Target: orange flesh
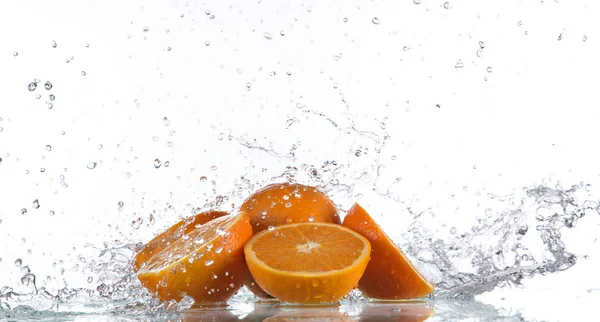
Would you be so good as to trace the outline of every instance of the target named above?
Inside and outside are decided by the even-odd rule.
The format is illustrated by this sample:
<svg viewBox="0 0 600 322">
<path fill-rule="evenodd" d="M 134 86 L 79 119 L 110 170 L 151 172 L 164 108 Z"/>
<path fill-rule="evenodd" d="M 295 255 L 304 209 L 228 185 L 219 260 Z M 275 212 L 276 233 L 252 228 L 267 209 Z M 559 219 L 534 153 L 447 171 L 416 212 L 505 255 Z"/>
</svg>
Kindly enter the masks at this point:
<svg viewBox="0 0 600 322">
<path fill-rule="evenodd" d="M 257 234 L 245 245 L 244 250 L 247 264 L 252 275 L 260 287 L 268 293 L 283 301 L 295 303 L 315 304 L 336 302 L 355 288 L 369 260 L 370 245 L 367 239 L 340 225 L 325 223 L 300 223 L 280 226 Z"/>
<path fill-rule="evenodd" d="M 198 226 L 202 225 L 216 218 L 228 215 L 228 212 L 218 211 L 210 211 L 202 212 L 190 218 L 184 219 L 162 232 L 146 244 L 135 256 L 132 264 L 134 271 L 138 271 L 146 261 L 159 252 L 166 246 L 183 235 L 191 232 Z"/>
<path fill-rule="evenodd" d="M 359 288 L 366 297 L 378 299 L 397 300 L 423 297 L 434 292 L 434 287 L 418 270 L 408 259 L 405 255 L 375 222 L 361 206 L 355 203 L 344 219 L 343 225 L 359 233 L 367 238 L 372 246 L 371 259 L 359 283 Z"/>
<path fill-rule="evenodd" d="M 297 272 L 315 272 L 337 270 L 348 267 L 361 255 L 355 251 L 363 247 L 362 241 L 345 232 L 333 232 L 328 229 L 318 229 L 318 227 L 304 226 L 297 226 L 279 233 L 279 237 L 258 239 L 252 247 L 258 259 L 266 263 L 274 269 Z M 340 245 L 344 245 L 343 249 Z"/>
<path fill-rule="evenodd" d="M 161 250 L 148 259 L 138 273 L 138 278 L 144 287 L 153 292 L 162 300 L 180 300 L 185 296 L 190 296 L 198 303 L 206 303 L 223 302 L 230 298 L 250 277 L 243 255 L 243 245 L 252 236 L 252 232 L 248 217 L 242 213 L 217 218 L 183 235 L 163 246 Z"/>
</svg>

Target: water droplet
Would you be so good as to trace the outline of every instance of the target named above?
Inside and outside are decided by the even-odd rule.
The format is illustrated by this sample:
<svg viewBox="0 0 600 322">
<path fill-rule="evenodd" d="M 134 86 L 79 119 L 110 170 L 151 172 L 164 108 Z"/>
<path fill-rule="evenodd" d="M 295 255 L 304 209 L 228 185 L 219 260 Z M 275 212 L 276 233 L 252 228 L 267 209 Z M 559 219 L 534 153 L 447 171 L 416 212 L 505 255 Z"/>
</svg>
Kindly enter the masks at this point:
<svg viewBox="0 0 600 322">
<path fill-rule="evenodd" d="M 85 71 L 81 71 L 81 74 L 82 76 L 86 76 L 87 75 Z"/>
<path fill-rule="evenodd" d="M 563 33 L 560 33 L 557 39 L 559 41 L 561 41 L 563 38 Z"/>
<path fill-rule="evenodd" d="M 40 167 L 40 172 L 42 172 L 42 173 L 46 171 L 46 169 L 42 167 L 41 169 Z"/>
<path fill-rule="evenodd" d="M 346 23 L 348 22 L 348 18 L 343 18 L 343 22 Z"/>
<path fill-rule="evenodd" d="M 49 215 L 52 216 L 56 215 L 55 214 L 55 212 L 51 210 L 50 212 L 49 210 Z"/>
<path fill-rule="evenodd" d="M 282 198 L 285 200 L 289 200 L 290 196 L 288 195 L 284 195 Z"/>
<path fill-rule="evenodd" d="M 488 73 L 491 73 L 493 69 L 491 68 L 493 67 L 487 67 L 487 69 L 486 69 Z"/>
<path fill-rule="evenodd" d="M 164 164 L 165 167 L 169 167 L 170 163 L 169 161 L 166 161 Z"/>
<path fill-rule="evenodd" d="M 223 246 L 221 246 L 217 247 L 214 251 L 216 251 L 214 252 L 218 254 L 222 252 L 223 250 Z"/>
<path fill-rule="evenodd" d="M 273 35 L 269 32 L 265 32 L 263 35 L 265 39 L 271 40 L 273 37 Z"/>
<path fill-rule="evenodd" d="M 153 163 L 155 168 L 157 168 L 157 169 L 161 167 L 162 163 L 159 159 L 155 159 Z"/>
<path fill-rule="evenodd" d="M 14 263 L 16 267 L 20 267 L 22 264 L 22 260 L 20 259 L 16 259 Z"/>
<path fill-rule="evenodd" d="M 53 88 L 53 86 L 51 82 L 47 81 L 46 83 L 45 81 L 44 88 L 47 90 L 49 90 Z"/>
<path fill-rule="evenodd" d="M 308 221 L 311 222 L 315 221 L 314 220 L 314 217 L 311 215 L 308 216 Z"/>
<path fill-rule="evenodd" d="M 144 31 L 142 32 L 148 32 L 149 31 L 149 27 L 148 26 L 144 26 L 142 30 Z"/>
<path fill-rule="evenodd" d="M 520 226 L 517 232 L 520 235 L 524 235 L 526 234 L 528 230 L 528 226 L 526 225 L 522 225 L 524 226 Z"/>
<path fill-rule="evenodd" d="M 587 41 L 587 35 L 585 35 L 582 37 L 582 41 L 585 42 Z"/>
<path fill-rule="evenodd" d="M 359 149 L 358 148 L 355 152 L 355 156 L 358 157 L 359 157 L 364 153 Z"/>
<path fill-rule="evenodd" d="M 40 205 L 39 201 L 37 200 L 39 199 L 35 199 L 32 204 L 32 205 L 34 209 L 39 209 Z"/>
<path fill-rule="evenodd" d="M 205 46 L 210 46 L 210 41 L 205 41 Z"/>
<path fill-rule="evenodd" d="M 27 209 L 26 208 L 22 208 L 21 210 L 21 214 L 23 215 L 27 214 Z"/>
<path fill-rule="evenodd" d="M 450 229 L 450 233 L 452 234 L 456 234 L 457 230 L 455 227 L 453 227 Z"/>
<path fill-rule="evenodd" d="M 422 0 L 413 0 L 413 3 L 418 5 L 422 3 Z"/>
<path fill-rule="evenodd" d="M 464 64 L 461 59 L 458 59 L 456 63 L 455 68 L 463 68 L 464 66 Z"/>
<path fill-rule="evenodd" d="M 445 2 L 443 5 L 443 6 L 445 9 L 449 9 L 450 7 L 450 3 L 449 2 Z"/>
<path fill-rule="evenodd" d="M 91 277 L 90 275 L 87 279 L 88 284 L 89 283 L 92 283 L 93 279 L 92 275 Z"/>
<path fill-rule="evenodd" d="M 285 36 L 285 31 L 283 30 L 281 30 L 280 33 L 281 36 Z"/>
<path fill-rule="evenodd" d="M 52 46 L 53 48 L 57 48 L 57 45 L 56 41 L 52 40 Z"/>
<path fill-rule="evenodd" d="M 585 186 L 585 190 L 588 192 L 590 192 L 592 189 L 592 185 L 590 184 L 586 184 Z"/>
<path fill-rule="evenodd" d="M 166 49 L 167 51 L 171 51 L 172 49 L 169 45 Z"/>
<path fill-rule="evenodd" d="M 486 45 L 483 41 L 479 41 L 478 45 L 479 44 L 480 49 L 484 49 L 486 46 Z"/>
<path fill-rule="evenodd" d="M 286 204 L 285 202 L 285 206 L 286 208 L 290 208 L 292 205 L 292 203 L 291 202 L 287 202 Z"/>
<path fill-rule="evenodd" d="M 527 261 L 529 260 L 529 256 L 527 254 L 523 254 L 521 257 L 521 258 L 523 261 Z"/>
<path fill-rule="evenodd" d="M 13 52 L 13 56 L 16 57 L 18 56 L 18 52 L 14 51 L 16 52 Z"/>
<path fill-rule="evenodd" d="M 268 225 L 268 230 L 271 231 L 273 231 L 275 227 L 271 225 L 269 227 Z"/>
<path fill-rule="evenodd" d="M 214 262 L 214 260 L 210 259 L 208 260 L 207 260 L 204 262 L 205 266 L 211 266 Z"/>
<path fill-rule="evenodd" d="M 375 17 L 373 19 L 372 17 L 372 22 L 373 24 L 378 25 L 380 22 L 379 18 Z"/>
<path fill-rule="evenodd" d="M 207 177 L 205 176 L 201 176 L 200 178 L 200 182 L 204 182 L 207 181 Z"/>
<path fill-rule="evenodd" d="M 47 151 L 51 151 L 52 149 L 53 148 L 49 145 L 45 145 L 47 146 L 45 147 Z"/>
<path fill-rule="evenodd" d="M 213 171 L 215 171 L 219 168 L 218 167 L 214 165 L 209 168 Z"/>
<path fill-rule="evenodd" d="M 87 168 L 91 170 L 96 168 L 97 164 L 96 162 L 90 162 L 89 164 L 88 162 Z"/>
<path fill-rule="evenodd" d="M 271 76 L 275 76 L 276 74 L 276 72 L 275 71 L 271 71 L 269 75 Z"/>
<path fill-rule="evenodd" d="M 37 88 L 37 84 L 35 82 L 31 82 L 30 84 L 29 82 L 28 89 L 29 91 L 33 91 Z"/>
</svg>

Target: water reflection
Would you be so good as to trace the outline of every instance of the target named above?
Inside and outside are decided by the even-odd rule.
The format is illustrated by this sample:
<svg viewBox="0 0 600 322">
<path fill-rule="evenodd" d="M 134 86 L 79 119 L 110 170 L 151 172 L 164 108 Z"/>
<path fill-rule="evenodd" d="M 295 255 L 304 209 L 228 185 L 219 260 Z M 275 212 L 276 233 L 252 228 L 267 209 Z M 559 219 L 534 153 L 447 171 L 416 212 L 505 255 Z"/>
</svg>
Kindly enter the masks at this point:
<svg viewBox="0 0 600 322">
<path fill-rule="evenodd" d="M 220 308 L 194 307 L 182 312 L 179 320 L 186 321 L 290 321 L 389 321 L 418 322 L 426 320 L 434 315 L 433 305 L 427 302 L 407 302 L 403 303 L 370 303 L 336 306 L 302 306 L 280 305 L 273 303 L 256 303 L 250 313 L 239 310 L 224 310 Z"/>
</svg>

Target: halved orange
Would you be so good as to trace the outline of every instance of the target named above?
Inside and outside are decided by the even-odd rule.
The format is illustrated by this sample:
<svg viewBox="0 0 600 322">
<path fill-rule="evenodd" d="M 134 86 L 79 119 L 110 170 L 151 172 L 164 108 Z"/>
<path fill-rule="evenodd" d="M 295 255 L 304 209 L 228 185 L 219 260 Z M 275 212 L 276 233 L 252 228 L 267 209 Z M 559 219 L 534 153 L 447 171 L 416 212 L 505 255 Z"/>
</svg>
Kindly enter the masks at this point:
<svg viewBox="0 0 600 322">
<path fill-rule="evenodd" d="M 371 249 L 369 241 L 359 234 L 340 225 L 328 223 L 295 223 L 276 227 L 257 234 L 246 243 L 244 251 L 248 267 L 257 284 L 268 293 L 280 300 L 293 303 L 311 304 L 332 303 L 337 302 L 355 288 L 367 265 Z"/>
<path fill-rule="evenodd" d="M 431 294 L 434 290 L 434 286 L 427 280 L 409 260 L 406 256 L 385 233 L 380 227 L 359 204 L 355 203 L 344 218 L 343 226 L 347 227 L 367 238 L 370 242 L 372 247 L 371 260 L 358 284 L 361 291 L 366 297 L 377 299 L 395 300 L 417 298 Z"/>
<path fill-rule="evenodd" d="M 228 215 L 228 212 L 221 211 L 209 210 L 198 214 L 180 221 L 158 235 L 146 244 L 143 247 L 134 257 L 132 265 L 135 272 L 137 272 L 140 268 L 148 259 L 161 250 L 183 235 L 188 233 L 205 223 L 216 218 Z"/>
<path fill-rule="evenodd" d="M 243 213 L 237 213 L 212 220 L 174 239 L 145 261 L 138 272 L 138 277 L 144 287 L 155 293 L 161 300 L 180 300 L 185 296 L 191 296 L 197 303 L 214 302 L 223 302 L 230 298 L 250 277 L 244 259 L 243 246 L 252 235 L 252 231 L 248 216 Z"/>
<path fill-rule="evenodd" d="M 299 184 L 279 183 L 275 183 L 264 187 L 253 194 L 244 201 L 240 208 L 247 213 L 250 219 L 254 233 L 260 232 L 270 227 L 274 227 L 285 224 L 305 222 L 325 222 L 341 224 L 337 209 L 332 201 L 323 193 L 314 187 Z"/>
</svg>

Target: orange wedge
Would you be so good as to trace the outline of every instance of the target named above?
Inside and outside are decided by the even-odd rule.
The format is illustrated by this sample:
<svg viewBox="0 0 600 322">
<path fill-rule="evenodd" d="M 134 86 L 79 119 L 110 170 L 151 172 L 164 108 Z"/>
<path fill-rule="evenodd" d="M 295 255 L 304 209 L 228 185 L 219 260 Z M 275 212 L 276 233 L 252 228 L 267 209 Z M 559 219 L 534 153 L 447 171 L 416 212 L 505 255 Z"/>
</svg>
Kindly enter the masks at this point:
<svg viewBox="0 0 600 322">
<path fill-rule="evenodd" d="M 192 217 L 183 220 L 177 223 L 158 235 L 145 245 L 135 256 L 132 263 L 134 271 L 138 271 L 142 265 L 144 263 L 155 254 L 163 249 L 175 240 L 179 238 L 184 234 L 187 234 L 201 225 L 213 219 L 227 215 L 227 212 L 210 210 L 208 211 L 202 212 Z"/>
<path fill-rule="evenodd" d="M 268 228 L 286 224 L 305 222 L 325 222 L 341 224 L 337 209 L 332 201 L 323 193 L 314 187 L 299 184 L 277 183 L 264 187 L 253 194 L 241 205 L 240 209 L 246 212 L 250 218 L 254 233 L 262 231 Z"/>
<path fill-rule="evenodd" d="M 365 296 L 376 299 L 395 300 L 417 298 L 431 294 L 434 289 L 433 285 L 413 266 L 405 255 L 361 206 L 355 203 L 344 219 L 343 225 L 364 236 L 370 241 L 372 248 L 371 259 L 359 283 L 359 288 Z"/>
<path fill-rule="evenodd" d="M 338 301 L 356 287 L 367 265 L 371 251 L 370 243 L 367 239 L 351 230 L 340 225 L 328 223 L 298 223 L 276 227 L 257 234 L 246 243 L 244 251 L 248 267 L 257 284 L 267 292 L 280 300 L 293 303 L 312 304 L 333 303 Z"/>
<path fill-rule="evenodd" d="M 252 235 L 252 230 L 247 216 L 243 212 L 214 219 L 172 240 L 144 262 L 138 272 L 138 277 L 143 286 L 155 293 L 162 300 L 180 300 L 185 296 L 190 296 L 198 303 L 206 303 L 223 302 L 230 298 L 248 280 L 249 274 L 244 261 L 243 246 Z"/>
</svg>

